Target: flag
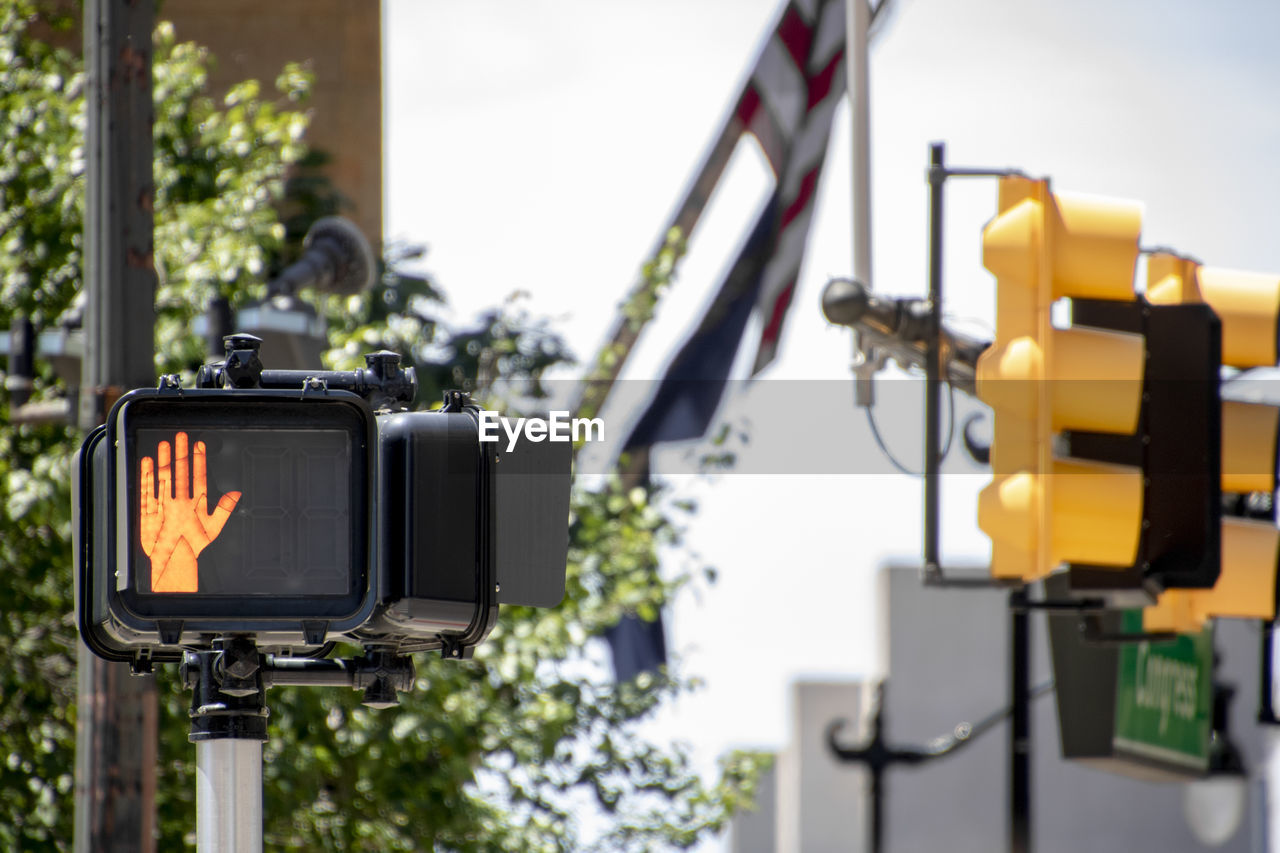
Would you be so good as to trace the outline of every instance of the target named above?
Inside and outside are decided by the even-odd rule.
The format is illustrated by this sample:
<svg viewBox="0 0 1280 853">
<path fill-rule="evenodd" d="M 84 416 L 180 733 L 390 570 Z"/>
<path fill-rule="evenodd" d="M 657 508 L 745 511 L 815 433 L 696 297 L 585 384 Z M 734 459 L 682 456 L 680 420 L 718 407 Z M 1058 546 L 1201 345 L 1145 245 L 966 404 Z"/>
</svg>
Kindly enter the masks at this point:
<svg viewBox="0 0 1280 853">
<path fill-rule="evenodd" d="M 610 648 L 615 680 L 619 683 L 630 681 L 645 672 L 654 672 L 667 663 L 665 629 L 661 614 L 653 621 L 644 620 L 639 615 L 629 614 L 622 618 L 618 624 L 606 630 L 605 638 Z"/>
<path fill-rule="evenodd" d="M 759 53 L 745 87 L 676 214 L 673 225 L 690 234 L 737 141 L 745 132 L 755 136 L 775 177 L 775 187 L 700 323 L 670 364 L 651 401 L 624 444 L 633 454 L 658 442 L 697 438 L 708 432 L 752 313 L 759 312 L 763 327 L 756 347 L 752 376 L 763 370 L 774 358 L 799 275 L 834 114 L 844 88 L 845 0 L 789 0 Z M 613 656 L 615 677 L 621 682 L 667 662 L 662 617 L 650 623 L 630 614 L 606 635 Z"/>
<path fill-rule="evenodd" d="M 629 451 L 659 443 L 703 436 L 710 426 L 751 315 L 758 312 L 762 329 L 755 346 L 752 376 L 765 369 L 774 359 L 799 275 L 834 113 L 844 89 L 845 0 L 789 0 L 764 44 L 718 142 L 690 192 L 690 199 L 706 200 L 723 170 L 724 153 L 745 133 L 753 134 L 775 176 L 775 187 L 703 318 L 670 364 L 648 407 L 642 414 L 625 445 Z"/>
</svg>

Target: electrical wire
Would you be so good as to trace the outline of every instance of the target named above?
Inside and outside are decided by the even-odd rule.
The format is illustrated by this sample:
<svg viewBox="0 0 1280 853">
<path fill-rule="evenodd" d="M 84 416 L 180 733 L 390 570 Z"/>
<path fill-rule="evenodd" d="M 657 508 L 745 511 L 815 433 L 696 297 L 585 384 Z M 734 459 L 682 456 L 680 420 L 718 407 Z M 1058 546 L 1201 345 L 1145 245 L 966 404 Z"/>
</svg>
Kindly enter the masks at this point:
<svg viewBox="0 0 1280 853">
<path fill-rule="evenodd" d="M 897 459 L 893 452 L 889 449 L 880 432 L 874 415 L 873 406 L 865 406 L 869 426 L 876 444 L 895 469 L 907 476 L 920 478 L 924 476 L 923 472 L 912 471 Z M 951 448 L 955 431 L 955 414 L 954 387 L 948 382 L 948 421 L 946 442 L 942 450 L 939 462 L 945 461 Z"/>
<path fill-rule="evenodd" d="M 931 758 L 945 755 L 972 741 L 1013 714 L 1013 707 L 1009 706 L 992 713 L 974 723 L 963 722 L 955 726 L 952 732 L 933 739 L 926 745 L 924 750 L 927 756 Z M 1028 703 L 1055 690 L 1055 682 L 1052 678 L 1028 690 L 1027 697 Z"/>
</svg>

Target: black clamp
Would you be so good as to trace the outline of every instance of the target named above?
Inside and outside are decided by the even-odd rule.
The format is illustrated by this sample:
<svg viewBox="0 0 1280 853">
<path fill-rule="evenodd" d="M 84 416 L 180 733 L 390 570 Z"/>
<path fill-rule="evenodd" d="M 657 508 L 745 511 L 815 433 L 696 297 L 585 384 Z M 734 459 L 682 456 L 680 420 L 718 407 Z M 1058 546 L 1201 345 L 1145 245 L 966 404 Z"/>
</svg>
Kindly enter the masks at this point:
<svg viewBox="0 0 1280 853">
<path fill-rule="evenodd" d="M 256 388 L 261 386 L 261 379 L 264 368 L 260 358 L 262 339 L 250 334 L 234 334 L 223 337 L 225 355 L 223 361 L 202 366 L 197 375 L 196 385 L 200 388 Z"/>
<path fill-rule="evenodd" d="M 214 649 L 185 652 L 180 672 L 183 683 L 192 690 L 190 740 L 197 741 L 226 739 L 267 740 L 267 712 L 263 676 L 263 660 L 253 640 L 245 636 L 215 640 Z"/>
<path fill-rule="evenodd" d="M 400 367 L 401 357 L 398 353 L 384 350 L 365 354 L 366 367 L 350 371 L 264 369 L 259 355 L 262 340 L 250 334 L 235 334 L 224 337 L 225 360 L 202 366 L 197 374 L 196 387 L 201 389 L 254 388 L 322 393 L 329 391 L 346 391 L 364 397 L 375 411 L 400 411 L 416 397 L 417 381 L 414 369 Z"/>
</svg>

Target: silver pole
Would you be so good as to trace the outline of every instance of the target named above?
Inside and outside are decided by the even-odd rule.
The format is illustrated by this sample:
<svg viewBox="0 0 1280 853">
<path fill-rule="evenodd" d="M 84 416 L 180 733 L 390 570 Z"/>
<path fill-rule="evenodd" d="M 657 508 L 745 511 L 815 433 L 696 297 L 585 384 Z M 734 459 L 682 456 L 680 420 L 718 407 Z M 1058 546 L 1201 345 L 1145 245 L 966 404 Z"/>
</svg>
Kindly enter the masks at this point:
<svg viewBox="0 0 1280 853">
<path fill-rule="evenodd" d="M 870 191 L 870 133 L 868 35 L 871 15 L 868 0 L 846 0 L 846 82 L 851 114 L 852 214 L 853 278 L 872 290 L 872 265 Z M 874 404 L 873 376 L 878 367 L 876 355 L 855 332 L 854 347 L 855 398 L 859 406 L 867 407 Z"/>
<path fill-rule="evenodd" d="M 1263 831 L 1266 846 L 1257 845 L 1267 853 L 1280 853 L 1280 725 L 1262 725 L 1264 750 L 1260 775 L 1264 783 L 1265 809 L 1263 821 Z M 1262 703 L 1274 711 L 1275 702 L 1274 665 L 1268 668 L 1268 677 L 1260 683 L 1259 689 L 1270 693 L 1265 697 L 1271 701 Z M 1276 639 L 1280 632 L 1264 631 L 1264 639 L 1270 643 L 1271 661 L 1276 661 Z"/>
<path fill-rule="evenodd" d="M 262 744 L 260 740 L 225 738 L 197 741 L 197 853 L 262 853 Z"/>
<path fill-rule="evenodd" d="M 872 263 L 870 195 L 870 134 L 868 32 L 870 24 L 870 10 L 867 0 L 848 0 L 847 14 L 846 73 L 848 95 L 851 109 L 853 270 L 855 279 L 872 289 L 871 269 Z"/>
</svg>

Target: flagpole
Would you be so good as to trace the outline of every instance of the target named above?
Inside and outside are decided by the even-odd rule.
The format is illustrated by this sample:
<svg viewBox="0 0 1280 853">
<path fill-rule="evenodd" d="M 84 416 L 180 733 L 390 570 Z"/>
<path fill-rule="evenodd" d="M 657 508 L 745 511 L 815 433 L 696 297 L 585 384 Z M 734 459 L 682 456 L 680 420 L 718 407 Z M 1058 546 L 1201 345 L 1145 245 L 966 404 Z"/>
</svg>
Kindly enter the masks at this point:
<svg viewBox="0 0 1280 853">
<path fill-rule="evenodd" d="M 869 56 L 868 32 L 871 18 L 869 0 L 846 0 L 845 77 L 851 117 L 851 187 L 852 267 L 854 280 L 863 284 L 868 293 L 872 289 L 870 153 Z M 856 329 L 852 337 L 855 377 L 855 400 L 859 406 L 870 406 L 874 401 L 872 378 L 875 360 L 864 348 Z M 869 839 L 872 851 L 882 850 L 883 826 L 883 811 L 880 768 L 873 768 L 868 780 L 868 801 L 870 805 Z M 881 724 L 882 703 L 878 703 L 874 721 L 878 730 Z"/>
<path fill-rule="evenodd" d="M 870 157 L 869 54 L 869 30 L 872 14 L 867 0 L 847 0 L 846 81 L 851 113 L 851 146 L 853 279 L 865 285 L 867 291 L 872 289 L 872 271 Z M 852 338 L 855 400 L 858 406 L 868 407 L 874 404 L 873 378 L 878 366 L 876 353 L 864 346 L 856 330 Z"/>
<path fill-rule="evenodd" d="M 851 110 L 852 140 L 852 222 L 853 269 L 854 278 L 868 289 L 872 288 L 872 248 L 871 239 L 870 132 L 868 36 L 871 14 L 867 0 L 847 0 L 846 80 Z"/>
<path fill-rule="evenodd" d="M 752 123 L 759 122 L 772 141 L 760 140 L 782 185 L 786 168 L 808 166 L 815 176 L 822 163 L 789 164 L 791 134 L 799 132 L 812 114 L 813 102 L 802 116 L 787 119 L 796 123 L 776 128 L 779 113 L 764 113 L 779 87 L 793 86 L 795 75 L 779 78 L 776 65 L 765 63 L 772 45 L 775 59 L 790 49 L 780 30 L 790 20 L 790 29 L 822 26 L 824 10 L 844 12 L 846 0 L 823 0 L 806 18 L 793 0 L 786 1 L 720 130 L 646 264 L 641 277 L 622 304 L 606 343 L 592 360 L 578 389 L 574 407 L 578 417 L 597 417 L 665 287 L 670 283 L 676 266 L 705 206 L 744 132 L 760 132 Z M 886 1 L 882 0 L 874 11 L 863 0 L 852 16 L 856 21 L 857 47 L 853 60 L 863 73 L 855 74 L 859 106 L 860 167 L 854 168 L 861 209 L 869 209 L 869 148 L 867 126 L 867 99 L 866 51 L 868 35 Z M 799 93 L 802 101 L 832 78 L 821 67 L 809 67 L 813 57 L 793 57 L 805 90 Z M 869 212 L 855 216 L 861 236 L 855 238 L 858 278 L 869 279 L 870 263 Z M 778 324 L 795 286 L 793 282 L 772 295 L 767 309 Z M 831 21 L 832 29 L 839 28 L 838 47 L 843 51 L 848 45 L 850 24 Z M 753 75 L 767 68 L 771 85 L 763 89 L 753 88 Z M 808 217 L 791 219 L 804 230 L 808 232 Z M 791 175 L 790 190 L 797 193 L 799 175 Z M 629 467 L 635 468 L 638 454 L 632 453 Z M 839 97 L 838 89 L 829 90 L 832 100 Z M 773 281 L 775 289 L 787 282 Z"/>
</svg>

